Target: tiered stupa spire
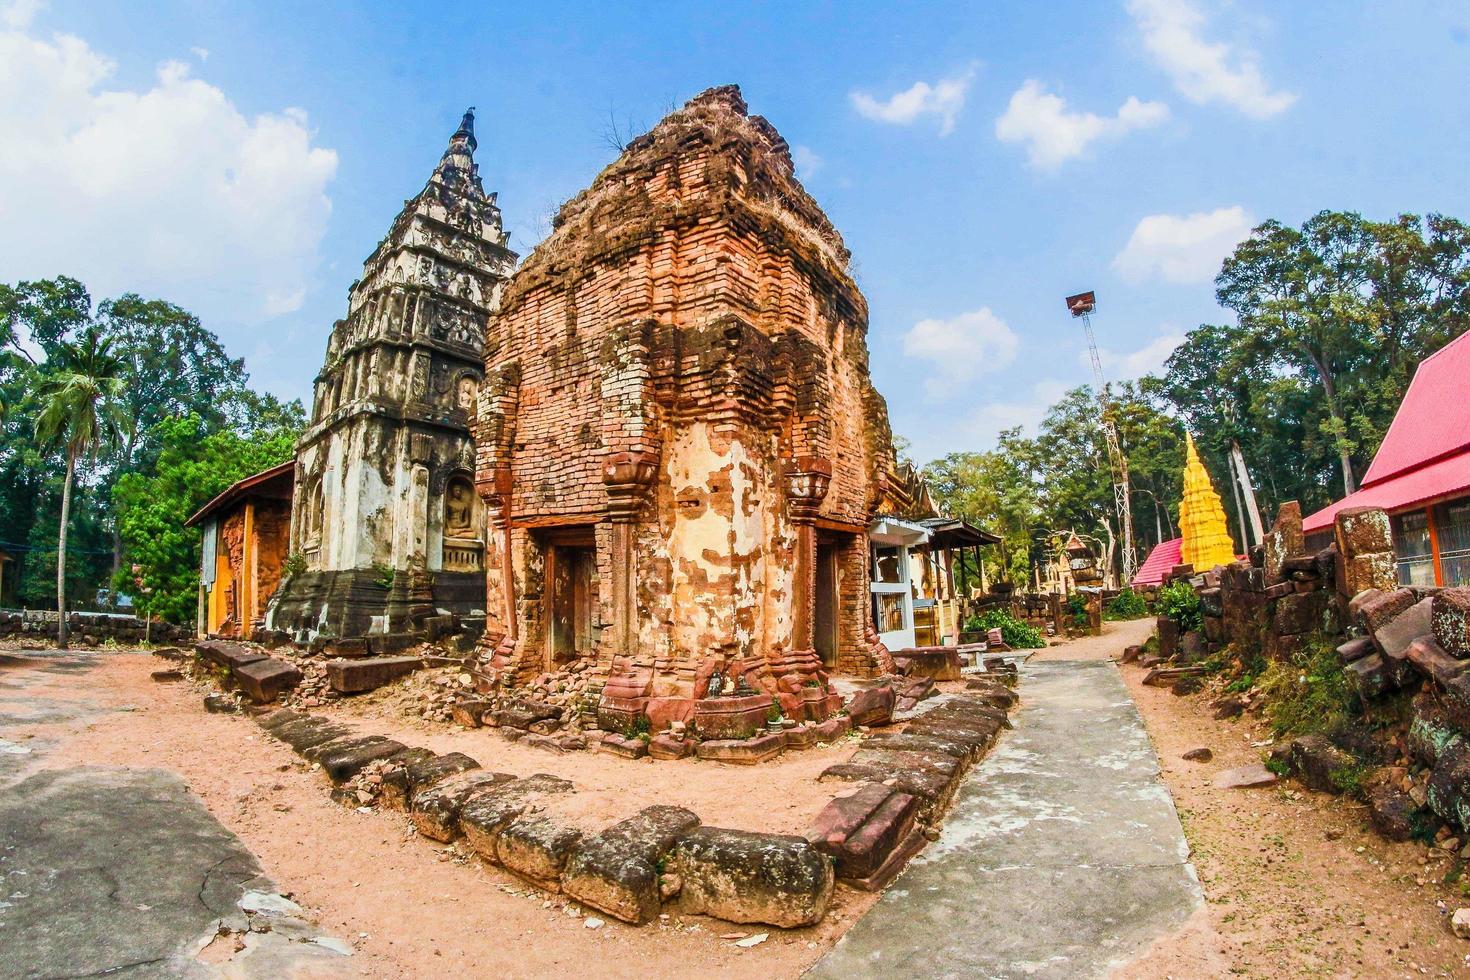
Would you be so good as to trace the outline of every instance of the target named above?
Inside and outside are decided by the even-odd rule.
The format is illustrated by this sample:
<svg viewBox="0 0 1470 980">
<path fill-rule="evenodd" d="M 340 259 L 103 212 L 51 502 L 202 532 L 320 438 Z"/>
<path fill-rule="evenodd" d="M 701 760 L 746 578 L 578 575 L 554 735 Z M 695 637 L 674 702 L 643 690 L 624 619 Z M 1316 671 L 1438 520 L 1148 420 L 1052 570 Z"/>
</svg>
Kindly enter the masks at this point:
<svg viewBox="0 0 1470 980">
<path fill-rule="evenodd" d="M 1233 562 L 1236 557 L 1222 503 L 1201 460 L 1191 436 L 1186 432 L 1187 442 L 1183 494 L 1180 506 L 1180 525 L 1182 534 L 1181 561 L 1200 571 Z"/>
</svg>

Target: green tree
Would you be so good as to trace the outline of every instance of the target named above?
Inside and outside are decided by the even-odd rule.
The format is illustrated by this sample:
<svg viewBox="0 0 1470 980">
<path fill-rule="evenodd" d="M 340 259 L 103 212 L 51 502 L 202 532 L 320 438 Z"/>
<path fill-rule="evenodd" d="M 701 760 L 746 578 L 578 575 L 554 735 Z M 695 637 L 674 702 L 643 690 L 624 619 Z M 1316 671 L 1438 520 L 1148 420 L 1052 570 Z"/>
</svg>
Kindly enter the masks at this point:
<svg viewBox="0 0 1470 980">
<path fill-rule="evenodd" d="M 1023 439 L 1018 428 L 1001 433 L 999 448 L 988 452 L 953 453 L 928 465 L 923 472 L 942 512 L 986 528 L 1001 536 L 999 580 L 1025 582 L 1029 574 L 1029 550 L 1032 531 L 1040 515 L 1037 488 L 1030 473 Z"/>
<path fill-rule="evenodd" d="M 65 569 L 68 525 L 72 486 L 78 458 L 94 456 L 101 446 L 119 440 L 123 418 L 120 403 L 124 384 L 122 363 L 112 352 L 110 342 L 101 338 L 95 328 L 88 327 L 77 342 L 57 341 L 55 371 L 43 381 L 37 393 L 39 409 L 35 424 L 36 436 L 43 444 L 63 447 L 66 457 L 57 548 L 57 604 L 60 617 L 58 643 L 64 649 L 67 645 Z"/>
<path fill-rule="evenodd" d="M 112 489 L 119 530 L 129 564 L 139 565 L 144 586 L 151 589 L 150 608 L 171 622 L 186 622 L 195 614 L 199 567 L 200 530 L 184 526 L 188 517 L 214 496 L 242 478 L 291 459 L 298 429 L 279 426 L 244 435 L 228 429 L 210 433 L 204 420 L 193 414 L 161 420 L 148 436 L 160 447 L 153 470 L 121 475 Z M 119 573 L 117 588 L 132 589 L 133 584 L 130 574 Z"/>
</svg>

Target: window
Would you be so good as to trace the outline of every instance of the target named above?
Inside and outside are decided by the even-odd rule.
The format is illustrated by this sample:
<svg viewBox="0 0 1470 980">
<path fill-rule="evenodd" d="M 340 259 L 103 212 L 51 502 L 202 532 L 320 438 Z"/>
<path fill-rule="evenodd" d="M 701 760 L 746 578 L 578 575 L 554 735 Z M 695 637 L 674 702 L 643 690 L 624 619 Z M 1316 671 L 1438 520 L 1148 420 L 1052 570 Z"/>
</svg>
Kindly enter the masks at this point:
<svg viewBox="0 0 1470 980">
<path fill-rule="evenodd" d="M 873 571 L 872 576 L 874 583 L 891 584 L 896 585 L 905 583 L 903 555 L 906 549 L 899 546 L 875 546 L 873 553 Z"/>
<path fill-rule="evenodd" d="M 910 561 L 908 548 L 902 545 L 874 544 L 871 552 L 872 577 L 870 588 L 872 595 L 874 623 L 885 643 L 906 647 L 913 645 L 913 597 L 910 582 Z"/>
<path fill-rule="evenodd" d="M 1433 558 L 1427 511 L 1418 511 L 1392 517 L 1393 543 L 1399 583 L 1406 586 L 1435 586 Z"/>
<path fill-rule="evenodd" d="M 1470 499 L 1440 505 L 1434 510 L 1444 587 L 1470 585 Z"/>
</svg>

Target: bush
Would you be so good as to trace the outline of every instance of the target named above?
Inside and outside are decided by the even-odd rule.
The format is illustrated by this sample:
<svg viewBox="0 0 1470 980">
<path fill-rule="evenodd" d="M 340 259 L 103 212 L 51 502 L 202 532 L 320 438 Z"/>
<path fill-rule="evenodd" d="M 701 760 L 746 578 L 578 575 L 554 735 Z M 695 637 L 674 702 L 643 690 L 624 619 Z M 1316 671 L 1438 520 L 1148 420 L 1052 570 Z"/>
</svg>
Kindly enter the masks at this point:
<svg viewBox="0 0 1470 980">
<path fill-rule="evenodd" d="M 1142 596 L 1135 592 L 1129 587 L 1125 587 L 1121 592 L 1107 603 L 1104 610 L 1104 618 L 1108 620 L 1131 620 L 1145 617 L 1148 613 L 1147 603 Z"/>
<path fill-rule="evenodd" d="M 1085 630 L 1089 628 L 1090 622 L 1087 607 L 1087 598 L 1081 592 L 1074 592 L 1068 595 L 1066 603 L 1068 614 L 1072 624 L 1076 629 Z"/>
<path fill-rule="evenodd" d="M 997 628 L 1001 630 L 1004 641 L 1013 648 L 1042 648 L 1047 645 L 1039 630 L 1017 619 L 1004 609 L 991 609 L 971 618 L 965 625 L 966 631 L 986 631 Z"/>
<path fill-rule="evenodd" d="M 1333 645 L 1322 636 L 1314 636 L 1287 660 L 1270 662 L 1258 682 L 1266 697 L 1267 711 L 1275 736 L 1317 734 L 1331 735 L 1352 725 L 1359 715 L 1360 703 L 1358 696 Z"/>
<path fill-rule="evenodd" d="M 1202 616 L 1198 594 L 1187 581 L 1181 579 L 1171 583 L 1160 590 L 1157 606 L 1159 613 L 1175 621 L 1182 631 L 1199 630 L 1202 626 Z"/>
</svg>

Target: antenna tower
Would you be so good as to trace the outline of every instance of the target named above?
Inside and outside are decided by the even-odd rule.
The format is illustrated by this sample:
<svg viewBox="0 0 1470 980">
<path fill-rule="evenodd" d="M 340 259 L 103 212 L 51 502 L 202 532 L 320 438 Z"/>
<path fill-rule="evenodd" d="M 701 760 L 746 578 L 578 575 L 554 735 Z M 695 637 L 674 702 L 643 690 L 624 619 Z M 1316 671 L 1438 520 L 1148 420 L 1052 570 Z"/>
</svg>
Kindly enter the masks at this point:
<svg viewBox="0 0 1470 980">
<path fill-rule="evenodd" d="M 1133 529 L 1130 500 L 1130 482 L 1127 460 L 1120 447 L 1113 413 L 1108 401 L 1100 359 L 1090 318 L 1096 307 L 1095 292 L 1089 291 L 1066 298 L 1067 307 L 1074 318 L 1082 319 L 1088 344 L 1100 413 L 1100 421 L 1108 453 L 1115 499 L 1115 506 L 1122 528 L 1122 587 L 1130 584 L 1137 570 L 1136 557 L 1133 544 Z"/>
</svg>

